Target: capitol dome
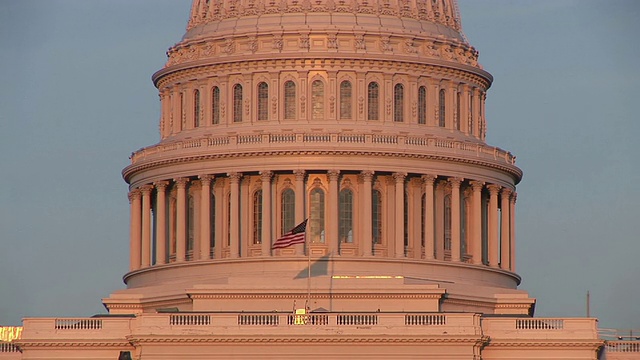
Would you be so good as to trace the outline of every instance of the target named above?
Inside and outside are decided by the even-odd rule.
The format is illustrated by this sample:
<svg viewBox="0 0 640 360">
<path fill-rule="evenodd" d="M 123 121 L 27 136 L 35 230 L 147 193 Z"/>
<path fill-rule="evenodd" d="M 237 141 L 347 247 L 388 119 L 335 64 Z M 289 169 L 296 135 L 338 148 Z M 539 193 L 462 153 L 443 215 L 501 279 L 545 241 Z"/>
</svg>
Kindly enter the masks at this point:
<svg viewBox="0 0 640 360">
<path fill-rule="evenodd" d="M 335 311 L 472 311 L 494 314 L 531 314 L 535 300 L 516 288 L 521 279 L 515 272 L 515 186 L 523 176 L 511 153 L 485 143 L 486 123 L 483 105 L 493 77 L 478 64 L 478 53 L 464 37 L 455 0 L 400 1 L 268 0 L 217 1 L 194 0 L 185 37 L 167 51 L 167 64 L 152 76 L 160 95 L 159 143 L 135 151 L 122 175 L 130 186 L 131 218 L 131 268 L 124 278 L 128 287 L 103 300 L 111 313 L 138 313 L 173 307 L 183 311 L 283 310 L 311 296 L 310 307 Z M 274 241 L 308 218 L 305 244 L 272 250 Z M 311 262 L 311 282 L 304 274 Z"/>
</svg>

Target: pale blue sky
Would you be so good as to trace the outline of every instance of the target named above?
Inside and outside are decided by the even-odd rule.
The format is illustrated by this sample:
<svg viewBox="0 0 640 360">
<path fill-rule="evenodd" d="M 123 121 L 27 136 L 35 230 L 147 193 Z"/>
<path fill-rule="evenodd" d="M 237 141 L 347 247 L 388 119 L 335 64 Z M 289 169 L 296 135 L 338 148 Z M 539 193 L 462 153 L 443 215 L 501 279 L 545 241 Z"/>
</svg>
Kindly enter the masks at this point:
<svg viewBox="0 0 640 360">
<path fill-rule="evenodd" d="M 18 324 L 24 316 L 87 316 L 104 311 L 100 299 L 122 286 L 121 276 L 128 270 L 128 214 L 127 187 L 119 175 L 132 151 L 158 141 L 159 100 L 149 76 L 164 65 L 166 49 L 180 39 L 186 25 L 190 2 L 171 0 L 0 0 L 0 247 L 0 325 Z M 487 96 L 488 143 L 514 152 L 525 176 L 518 188 L 517 216 L 518 272 L 524 278 L 521 287 L 538 299 L 537 316 L 584 316 L 586 290 L 592 291 L 592 315 L 600 318 L 600 327 L 640 328 L 640 165 L 637 151 L 640 118 L 632 116 L 632 103 L 638 101 L 640 45 L 640 3 L 633 0 L 481 0 L 459 0 L 465 33 L 480 53 L 480 62 L 496 79 Z"/>
</svg>

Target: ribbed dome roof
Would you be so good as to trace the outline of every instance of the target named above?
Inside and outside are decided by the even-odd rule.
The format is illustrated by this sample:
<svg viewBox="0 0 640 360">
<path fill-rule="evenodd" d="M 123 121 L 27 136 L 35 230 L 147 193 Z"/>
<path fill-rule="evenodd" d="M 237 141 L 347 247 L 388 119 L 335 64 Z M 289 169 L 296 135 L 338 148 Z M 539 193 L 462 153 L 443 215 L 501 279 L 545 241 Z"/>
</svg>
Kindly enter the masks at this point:
<svg viewBox="0 0 640 360">
<path fill-rule="evenodd" d="M 425 36 L 442 38 L 466 43 L 462 30 L 456 0 L 381 0 L 377 1 L 357 0 L 242 0 L 234 1 L 194 0 L 187 30 L 183 41 L 212 36 L 238 35 L 262 32 L 283 31 L 351 31 L 378 32 L 382 31 L 393 34 Z"/>
</svg>

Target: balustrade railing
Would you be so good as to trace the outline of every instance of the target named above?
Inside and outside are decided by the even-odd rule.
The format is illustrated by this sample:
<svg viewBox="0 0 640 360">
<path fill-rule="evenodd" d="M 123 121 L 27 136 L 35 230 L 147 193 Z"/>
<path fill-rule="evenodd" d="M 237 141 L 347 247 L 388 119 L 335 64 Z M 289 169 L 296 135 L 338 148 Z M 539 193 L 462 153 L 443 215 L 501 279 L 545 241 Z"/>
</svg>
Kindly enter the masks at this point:
<svg viewBox="0 0 640 360">
<path fill-rule="evenodd" d="M 195 314 L 177 314 L 175 315 L 171 314 L 169 321 L 170 325 L 175 326 L 190 326 L 211 325 L 211 315 Z"/>
<path fill-rule="evenodd" d="M 378 321 L 378 315 L 358 314 L 339 314 L 337 317 L 337 325 L 365 325 L 363 326 L 377 325 Z"/>
<path fill-rule="evenodd" d="M 446 316 L 439 314 L 406 314 L 405 317 L 405 325 L 409 325 L 413 326 L 414 325 L 431 326 L 446 325 Z"/>
<path fill-rule="evenodd" d="M 238 325 L 269 326 L 275 326 L 279 325 L 279 315 L 275 314 L 274 315 L 270 314 L 239 314 L 238 317 Z"/>
<path fill-rule="evenodd" d="M 607 352 L 614 352 L 635 353 L 640 353 L 640 341 L 607 341 L 605 345 Z"/>
<path fill-rule="evenodd" d="M 516 329 L 533 330 L 562 330 L 564 327 L 564 319 L 516 319 Z"/>
<path fill-rule="evenodd" d="M 101 319 L 56 319 L 54 325 L 55 329 L 64 330 L 93 330 L 102 329 L 103 324 Z"/>
<path fill-rule="evenodd" d="M 182 149 L 202 150 L 207 148 L 225 146 L 259 146 L 265 143 L 287 145 L 291 146 L 297 143 L 301 146 L 305 143 L 333 143 L 337 144 L 350 143 L 364 144 L 369 142 L 378 146 L 387 146 L 393 149 L 402 148 L 406 150 L 414 149 L 418 151 L 432 148 L 440 152 L 449 151 L 458 155 L 464 155 L 478 157 L 496 161 L 501 160 L 508 164 L 515 164 L 515 157 L 510 153 L 498 148 L 476 143 L 426 136 L 403 136 L 383 134 L 347 134 L 307 133 L 301 134 L 289 133 L 263 135 L 257 134 L 225 136 L 205 137 L 198 139 L 192 139 L 160 144 L 138 150 L 131 157 L 132 164 L 149 157 Z"/>
<path fill-rule="evenodd" d="M 0 353 L 11 353 L 20 352 L 20 350 L 18 346 L 14 344 L 10 343 L 0 342 Z"/>
</svg>

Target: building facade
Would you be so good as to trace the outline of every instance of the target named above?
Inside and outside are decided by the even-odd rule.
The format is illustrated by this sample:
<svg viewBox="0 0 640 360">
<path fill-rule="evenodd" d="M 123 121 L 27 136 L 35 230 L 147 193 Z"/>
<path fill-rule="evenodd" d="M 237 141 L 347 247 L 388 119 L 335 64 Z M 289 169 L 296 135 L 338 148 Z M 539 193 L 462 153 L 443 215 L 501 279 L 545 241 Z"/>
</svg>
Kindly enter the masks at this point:
<svg viewBox="0 0 640 360">
<path fill-rule="evenodd" d="M 109 315 L 75 319 L 26 318 L 21 338 L 8 345 L 0 359 L 195 359 L 260 358 L 597 359 L 604 344 L 599 338 L 596 318 L 533 318 L 535 300 L 517 288 L 515 245 L 516 186 L 523 176 L 511 153 L 486 143 L 485 95 L 493 79 L 478 63 L 478 52 L 465 40 L 456 0 L 396 1 L 194 0 L 185 36 L 168 51 L 168 63 L 152 77 L 161 99 L 160 142 L 134 152 L 122 175 L 130 187 L 130 271 L 123 277 L 127 287 L 102 300 Z M 307 218 L 306 243 L 272 251 L 274 241 Z"/>
</svg>

